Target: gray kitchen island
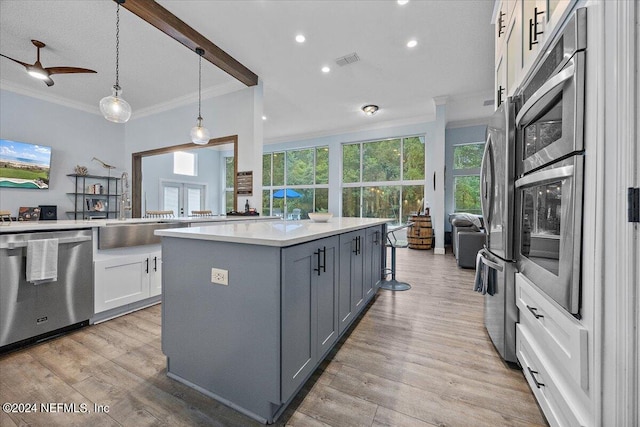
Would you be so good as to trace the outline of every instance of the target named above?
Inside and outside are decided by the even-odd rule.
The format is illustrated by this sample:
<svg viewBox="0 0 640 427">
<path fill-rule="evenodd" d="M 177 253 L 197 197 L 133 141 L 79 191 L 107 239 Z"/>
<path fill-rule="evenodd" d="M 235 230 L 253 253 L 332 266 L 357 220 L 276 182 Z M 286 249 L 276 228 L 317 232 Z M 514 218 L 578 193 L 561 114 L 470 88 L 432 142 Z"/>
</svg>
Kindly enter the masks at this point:
<svg viewBox="0 0 640 427">
<path fill-rule="evenodd" d="M 324 224 L 307 221 L 277 221 L 229 224 L 155 231 L 162 239 L 163 274 L 162 279 L 162 349 L 167 358 L 167 375 L 263 423 L 274 422 L 345 331 L 376 293 L 385 259 L 384 241 L 387 219 L 333 218 Z"/>
</svg>

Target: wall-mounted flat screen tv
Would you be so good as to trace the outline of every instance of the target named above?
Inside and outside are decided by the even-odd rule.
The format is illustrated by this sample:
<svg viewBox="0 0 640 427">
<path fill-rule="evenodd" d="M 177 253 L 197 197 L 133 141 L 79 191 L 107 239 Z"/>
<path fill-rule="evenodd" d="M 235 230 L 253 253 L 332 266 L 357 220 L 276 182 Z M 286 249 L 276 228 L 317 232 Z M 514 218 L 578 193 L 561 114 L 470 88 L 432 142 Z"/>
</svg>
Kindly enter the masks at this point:
<svg viewBox="0 0 640 427">
<path fill-rule="evenodd" d="M 51 153 L 51 147 L 46 146 L 14 141 L 4 139 L 0 139 L 0 187 L 5 187 L 25 189 L 49 189 L 49 184 Z"/>
</svg>

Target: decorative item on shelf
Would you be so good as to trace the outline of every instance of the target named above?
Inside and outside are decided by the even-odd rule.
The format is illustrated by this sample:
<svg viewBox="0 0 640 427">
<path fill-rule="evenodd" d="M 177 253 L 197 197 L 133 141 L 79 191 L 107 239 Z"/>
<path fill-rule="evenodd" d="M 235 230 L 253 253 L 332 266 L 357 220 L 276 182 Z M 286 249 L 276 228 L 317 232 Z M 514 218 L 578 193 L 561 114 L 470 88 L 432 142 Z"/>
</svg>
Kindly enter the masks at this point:
<svg viewBox="0 0 640 427">
<path fill-rule="evenodd" d="M 131 106 L 121 96 L 122 90 L 119 84 L 119 15 L 120 5 L 126 1 L 124 0 L 115 0 L 117 4 L 116 17 L 116 77 L 115 84 L 112 88 L 112 95 L 102 98 L 99 105 L 100 107 L 100 111 L 107 120 L 117 123 L 123 123 L 128 121 L 131 115 Z"/>
<path fill-rule="evenodd" d="M 84 176 L 88 175 L 88 171 L 87 167 L 78 165 L 76 165 L 76 167 L 74 169 L 75 174 L 79 175 L 80 176 Z"/>
<path fill-rule="evenodd" d="M 203 119 L 201 115 L 201 66 L 202 56 L 206 52 L 201 48 L 197 47 L 195 50 L 199 57 L 199 77 L 198 100 L 198 113 L 197 122 L 196 126 L 192 128 L 190 134 L 192 142 L 199 145 L 205 145 L 209 142 L 210 138 L 210 134 L 208 129 L 202 126 Z"/>
<path fill-rule="evenodd" d="M 110 177 L 111 170 L 116 168 L 115 167 L 115 166 L 108 164 L 99 159 L 93 156 L 92 161 L 96 161 L 100 163 L 103 167 L 104 168 L 108 170 L 108 176 Z"/>
<path fill-rule="evenodd" d="M 93 199 L 87 198 L 86 200 L 87 210 L 92 211 L 94 211 L 103 212 L 107 210 L 107 206 L 108 204 L 107 200 L 99 199 Z"/>
<path fill-rule="evenodd" d="M 38 221 L 40 214 L 40 207 L 19 207 L 18 221 Z"/>
</svg>

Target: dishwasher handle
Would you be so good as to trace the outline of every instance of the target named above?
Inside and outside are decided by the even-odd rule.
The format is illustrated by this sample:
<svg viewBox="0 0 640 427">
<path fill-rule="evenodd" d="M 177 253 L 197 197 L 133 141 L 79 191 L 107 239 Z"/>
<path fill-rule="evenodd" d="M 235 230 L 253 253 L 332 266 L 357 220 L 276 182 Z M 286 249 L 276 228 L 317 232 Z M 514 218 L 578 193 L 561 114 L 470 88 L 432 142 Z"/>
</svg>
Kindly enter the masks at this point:
<svg viewBox="0 0 640 427">
<path fill-rule="evenodd" d="M 58 245 L 65 244 L 77 243 L 89 241 L 93 238 L 90 236 L 80 236 L 82 237 L 62 238 L 58 239 Z M 14 249 L 27 247 L 27 240 L 22 242 L 9 242 L 3 245 L 0 245 L 0 249 Z"/>
</svg>

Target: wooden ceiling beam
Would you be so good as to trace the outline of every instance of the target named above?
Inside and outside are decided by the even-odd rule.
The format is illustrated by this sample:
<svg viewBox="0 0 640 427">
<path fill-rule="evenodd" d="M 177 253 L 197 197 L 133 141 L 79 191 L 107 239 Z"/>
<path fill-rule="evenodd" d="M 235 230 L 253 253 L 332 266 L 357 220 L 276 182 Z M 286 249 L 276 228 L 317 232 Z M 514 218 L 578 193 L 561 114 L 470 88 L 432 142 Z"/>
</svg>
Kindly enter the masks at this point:
<svg viewBox="0 0 640 427">
<path fill-rule="evenodd" d="M 153 0 L 123 0 L 112 0 L 134 14 L 193 51 L 198 47 L 206 51 L 202 57 L 247 86 L 258 85 L 258 76 L 212 42 Z"/>
</svg>

